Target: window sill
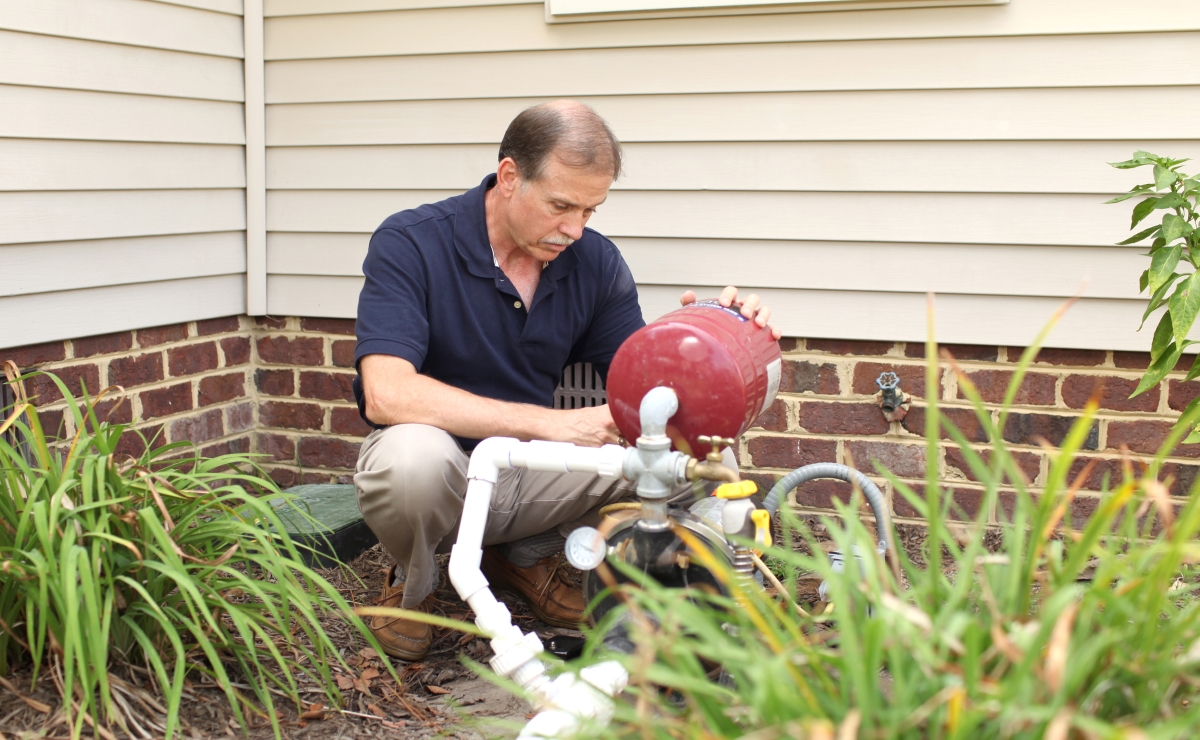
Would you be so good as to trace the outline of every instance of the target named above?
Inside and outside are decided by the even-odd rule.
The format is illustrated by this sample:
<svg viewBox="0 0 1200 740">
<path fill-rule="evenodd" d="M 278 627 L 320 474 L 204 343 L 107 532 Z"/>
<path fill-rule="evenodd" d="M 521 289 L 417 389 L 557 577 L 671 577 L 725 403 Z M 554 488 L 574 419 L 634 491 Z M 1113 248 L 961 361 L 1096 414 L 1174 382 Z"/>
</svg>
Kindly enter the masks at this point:
<svg viewBox="0 0 1200 740">
<path fill-rule="evenodd" d="M 547 23 L 561 23 L 659 18 L 675 18 L 734 15 L 817 12 L 994 5 L 1008 4 L 1009 0 L 545 0 L 545 18 Z"/>
</svg>

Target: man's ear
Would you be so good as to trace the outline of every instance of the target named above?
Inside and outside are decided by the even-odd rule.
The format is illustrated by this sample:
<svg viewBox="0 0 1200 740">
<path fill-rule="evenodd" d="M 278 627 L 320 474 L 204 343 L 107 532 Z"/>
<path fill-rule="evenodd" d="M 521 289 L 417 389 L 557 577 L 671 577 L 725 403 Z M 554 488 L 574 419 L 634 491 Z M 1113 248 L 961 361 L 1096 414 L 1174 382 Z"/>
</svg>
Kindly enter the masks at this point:
<svg viewBox="0 0 1200 740">
<path fill-rule="evenodd" d="M 510 196 L 519 187 L 521 180 L 520 173 L 516 163 L 511 157 L 506 157 L 498 162 L 497 175 L 497 186 L 505 197 Z"/>
</svg>

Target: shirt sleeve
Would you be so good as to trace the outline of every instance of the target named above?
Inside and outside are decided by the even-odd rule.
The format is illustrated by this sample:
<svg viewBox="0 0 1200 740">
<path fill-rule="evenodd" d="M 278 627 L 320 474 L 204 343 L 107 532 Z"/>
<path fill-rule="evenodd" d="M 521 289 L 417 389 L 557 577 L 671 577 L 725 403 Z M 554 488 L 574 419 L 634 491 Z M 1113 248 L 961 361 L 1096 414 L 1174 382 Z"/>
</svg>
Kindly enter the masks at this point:
<svg viewBox="0 0 1200 740">
<path fill-rule="evenodd" d="M 395 356 L 409 361 L 420 371 L 427 353 L 429 337 L 429 322 L 427 308 L 427 278 L 424 260 L 410 238 L 400 231 L 384 227 L 373 234 L 363 268 L 365 282 L 360 294 L 356 325 L 357 342 L 355 359 L 356 365 L 365 355 L 378 354 Z"/>
<path fill-rule="evenodd" d="M 579 362 L 590 362 L 606 383 L 608 367 L 618 348 L 632 334 L 645 325 L 638 299 L 636 284 L 631 272 L 615 246 L 610 243 L 605 258 L 605 268 L 601 272 L 605 285 L 598 291 L 597 310 L 590 325 L 573 349 L 568 364 Z"/>
</svg>

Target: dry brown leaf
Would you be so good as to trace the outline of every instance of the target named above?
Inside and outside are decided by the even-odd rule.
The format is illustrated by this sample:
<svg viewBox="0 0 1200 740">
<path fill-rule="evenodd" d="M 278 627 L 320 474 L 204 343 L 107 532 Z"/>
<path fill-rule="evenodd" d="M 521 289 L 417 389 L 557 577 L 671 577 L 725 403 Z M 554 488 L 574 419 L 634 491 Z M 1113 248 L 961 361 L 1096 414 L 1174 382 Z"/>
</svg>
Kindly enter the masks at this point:
<svg viewBox="0 0 1200 740">
<path fill-rule="evenodd" d="M 857 709 L 853 709 L 848 712 L 837 730 L 837 740 L 857 740 L 861 721 L 861 712 Z"/>
<path fill-rule="evenodd" d="M 335 679 L 340 690 L 349 690 L 354 688 L 354 680 L 348 676 L 340 674 Z"/>
<path fill-rule="evenodd" d="M 14 685 L 4 677 L 0 676 L 0 685 L 7 689 L 15 695 L 28 706 L 33 709 L 44 714 L 48 714 L 51 710 L 50 706 L 42 702 L 27 696 L 18 691 Z"/>
<path fill-rule="evenodd" d="M 361 679 L 355 679 L 352 684 L 354 689 L 367 696 L 372 696 L 368 682 Z"/>
<path fill-rule="evenodd" d="M 386 717 L 386 715 L 382 709 L 378 705 L 373 703 L 370 703 L 365 706 L 371 713 L 378 717 L 382 719 Z"/>
<path fill-rule="evenodd" d="M 1047 726 L 1043 740 L 1066 740 L 1071 726 L 1071 722 L 1073 715 L 1070 709 L 1063 707 Z"/>
<path fill-rule="evenodd" d="M 425 687 L 429 692 L 438 695 L 445 695 L 452 694 L 450 690 L 441 687 L 439 686 L 429 685 Z"/>
<path fill-rule="evenodd" d="M 1169 536 L 1173 529 L 1175 510 L 1166 487 L 1157 480 L 1142 480 L 1142 485 L 1157 509 L 1162 524 Z"/>
<path fill-rule="evenodd" d="M 310 704 L 300 716 L 300 719 L 305 720 L 324 720 L 326 717 L 325 708 L 323 703 L 316 703 L 314 704 Z"/>
<path fill-rule="evenodd" d="M 995 646 L 999 650 L 1013 663 L 1018 663 L 1023 660 L 1024 656 L 1023 652 L 1012 642 L 999 624 L 993 623 L 991 630 L 991 635 Z"/>
<path fill-rule="evenodd" d="M 1045 680 L 1052 691 L 1057 692 L 1061 685 L 1068 657 L 1069 644 L 1075 617 L 1079 607 L 1078 603 L 1072 603 L 1065 608 L 1056 620 L 1047 649 L 1044 665 Z"/>
<path fill-rule="evenodd" d="M 379 659 L 379 653 L 372 648 L 368 647 L 360 650 L 358 653 L 362 658 L 370 660 Z"/>
<path fill-rule="evenodd" d="M 380 677 L 380 671 L 372 666 L 362 671 L 361 676 L 360 676 L 362 680 L 367 681 Z"/>
<path fill-rule="evenodd" d="M 810 723 L 808 722 L 803 723 L 807 734 L 808 740 L 835 740 L 835 729 L 832 723 L 827 720 L 815 720 Z"/>
</svg>

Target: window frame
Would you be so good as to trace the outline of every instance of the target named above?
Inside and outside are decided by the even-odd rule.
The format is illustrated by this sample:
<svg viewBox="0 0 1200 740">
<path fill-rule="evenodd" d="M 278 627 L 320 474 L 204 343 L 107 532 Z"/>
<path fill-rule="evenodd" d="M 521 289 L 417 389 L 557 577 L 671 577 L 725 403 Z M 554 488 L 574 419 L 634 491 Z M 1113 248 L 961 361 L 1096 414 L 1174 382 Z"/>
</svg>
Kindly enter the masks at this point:
<svg viewBox="0 0 1200 740">
<path fill-rule="evenodd" d="M 563 23 L 661 18 L 677 18 L 728 15 L 767 14 L 869 10 L 911 8 L 929 8 L 998 5 L 1008 4 L 1011 0 L 545 0 L 545 18 L 547 23 Z"/>
</svg>

